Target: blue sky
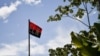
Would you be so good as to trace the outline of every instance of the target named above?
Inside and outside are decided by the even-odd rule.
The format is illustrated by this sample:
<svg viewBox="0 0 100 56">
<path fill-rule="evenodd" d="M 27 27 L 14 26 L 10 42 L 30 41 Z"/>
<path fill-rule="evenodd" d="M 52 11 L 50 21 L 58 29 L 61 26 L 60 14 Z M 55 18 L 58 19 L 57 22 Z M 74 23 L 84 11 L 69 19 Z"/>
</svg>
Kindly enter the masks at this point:
<svg viewBox="0 0 100 56">
<path fill-rule="evenodd" d="M 48 49 L 53 48 L 55 49 L 57 47 L 63 47 L 64 44 L 70 43 L 71 39 L 70 36 L 70 32 L 72 31 L 79 32 L 81 30 L 88 29 L 88 28 L 79 22 L 75 20 L 69 18 L 63 17 L 61 21 L 53 22 L 49 22 L 48 24 L 47 20 L 50 15 L 54 15 L 55 13 L 55 11 L 54 11 L 57 7 L 59 5 L 63 5 L 67 3 L 65 3 L 61 0 L 0 0 L 0 56 L 27 56 L 28 48 L 27 44 L 28 34 L 28 19 L 29 19 L 33 22 L 40 26 L 43 29 L 42 34 L 40 39 L 37 38 L 33 36 L 31 36 L 31 55 L 34 56 L 49 56 Z M 93 22 L 97 21 L 97 12 L 95 9 L 90 15 L 91 20 L 91 24 L 93 24 Z M 86 23 L 87 23 L 86 16 L 87 15 L 85 15 L 82 20 L 83 21 Z"/>
</svg>

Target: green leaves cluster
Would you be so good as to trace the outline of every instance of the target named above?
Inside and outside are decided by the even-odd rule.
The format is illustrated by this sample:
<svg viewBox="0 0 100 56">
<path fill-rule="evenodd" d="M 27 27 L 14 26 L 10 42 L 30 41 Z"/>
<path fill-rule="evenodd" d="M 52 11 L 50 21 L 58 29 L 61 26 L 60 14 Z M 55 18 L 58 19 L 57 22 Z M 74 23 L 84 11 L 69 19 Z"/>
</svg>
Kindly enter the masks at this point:
<svg viewBox="0 0 100 56">
<path fill-rule="evenodd" d="M 58 13 L 53 16 L 51 15 L 47 21 L 49 22 L 50 21 L 57 21 L 62 20 L 60 19 L 64 16 L 66 16 L 79 17 L 81 19 L 83 17 L 84 13 L 88 12 L 89 15 L 93 10 L 93 9 L 97 9 L 99 10 L 96 10 L 100 12 L 100 8 L 99 4 L 100 5 L 98 1 L 99 0 L 62 0 L 66 3 L 69 2 L 70 4 L 69 5 L 59 6 L 58 7 L 55 11 L 58 12 L 60 13 Z M 98 15 L 98 19 L 100 19 L 100 13 Z"/>
<path fill-rule="evenodd" d="M 100 55 L 99 52 L 100 54 L 100 49 L 99 51 L 100 47 L 99 44 L 100 46 L 100 38 L 99 40 L 100 36 L 100 31 L 97 30 L 100 29 L 100 24 L 96 23 L 95 23 L 93 27 L 91 28 L 89 32 L 83 31 L 82 31 L 79 33 L 78 34 L 73 32 L 71 34 L 72 39 L 72 43 L 80 52 L 82 56 L 96 56 Z"/>
<path fill-rule="evenodd" d="M 70 55 L 75 56 L 99 56 L 100 54 L 100 23 L 94 23 L 94 27 L 93 25 L 90 30 L 88 32 L 84 30 L 79 32 L 80 33 L 71 32 L 71 40 L 72 38 L 71 44 L 67 44 L 63 47 L 61 48 L 59 47 L 54 50 L 55 49 L 49 49 L 50 56 L 66 56 Z"/>
<path fill-rule="evenodd" d="M 67 56 L 72 53 L 75 55 L 76 55 L 77 51 L 76 50 L 78 49 L 72 48 L 72 45 L 70 44 L 69 44 L 65 45 L 65 46 L 61 48 L 61 47 L 56 48 L 55 50 L 53 49 L 49 49 L 50 55 L 51 56 Z"/>
<path fill-rule="evenodd" d="M 84 11 L 86 10 L 79 8 L 77 13 L 74 15 L 77 17 L 82 18 L 84 14 Z"/>
<path fill-rule="evenodd" d="M 62 19 L 62 17 L 67 16 L 65 17 L 70 17 L 71 19 L 75 19 L 79 21 L 84 24 L 84 25 L 89 27 L 89 31 L 87 31 L 83 30 L 78 33 L 72 32 L 70 33 L 72 41 L 71 40 L 71 44 L 67 44 L 63 47 L 59 47 L 55 49 L 49 49 L 50 56 L 70 56 L 68 55 L 73 56 L 100 56 L 100 23 L 94 23 L 93 27 L 92 25 L 91 27 L 89 19 L 89 14 L 95 9 L 97 9 L 98 13 L 99 11 L 98 15 L 98 19 L 100 19 L 100 1 L 98 0 L 62 0 L 66 3 L 67 2 L 71 3 L 70 4 L 62 6 L 58 6 L 58 7 L 55 11 L 58 13 L 54 15 L 49 17 L 48 21 L 47 19 L 48 23 L 50 21 L 58 21 Z M 81 19 L 84 15 L 86 13 L 88 21 L 88 24 L 90 25 L 88 25 L 81 21 L 76 18 L 79 17 Z"/>
</svg>

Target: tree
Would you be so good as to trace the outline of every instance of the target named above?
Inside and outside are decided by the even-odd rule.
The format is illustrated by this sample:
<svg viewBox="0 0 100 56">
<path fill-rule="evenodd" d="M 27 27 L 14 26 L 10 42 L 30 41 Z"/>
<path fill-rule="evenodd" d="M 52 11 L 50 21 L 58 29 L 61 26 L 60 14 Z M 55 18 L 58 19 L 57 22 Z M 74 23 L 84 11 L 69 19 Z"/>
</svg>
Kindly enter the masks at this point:
<svg viewBox="0 0 100 56">
<path fill-rule="evenodd" d="M 58 48 L 55 49 L 57 50 L 51 49 L 49 49 L 50 55 L 51 56 L 66 56 L 70 55 L 75 56 L 100 56 L 100 24 L 98 23 L 94 23 L 94 27 L 93 25 L 90 30 L 88 32 L 86 31 L 80 31 L 80 33 L 77 33 L 71 32 L 72 43 L 71 44 L 67 44 L 62 48 L 58 47 Z"/>
<path fill-rule="evenodd" d="M 87 31 L 83 30 L 78 33 L 72 32 L 70 33 L 72 41 L 71 40 L 71 44 L 66 44 L 63 48 L 59 47 L 58 46 L 55 50 L 53 49 L 49 49 L 50 56 L 69 56 L 67 55 L 76 56 L 100 56 L 100 23 L 95 23 L 93 24 L 95 25 L 91 26 L 89 14 L 95 9 L 97 9 L 98 13 L 99 11 L 98 15 L 98 19 L 100 19 L 100 0 L 67 0 L 69 1 L 63 0 L 65 3 L 68 2 L 69 2 L 69 5 L 61 6 L 62 5 L 58 6 L 58 8 L 54 11 L 58 12 L 60 12 L 54 15 L 55 16 L 50 16 L 48 20 L 47 19 L 48 23 L 50 21 L 58 21 L 62 19 L 62 17 L 66 16 L 67 17 L 71 17 L 69 18 L 77 20 L 83 24 L 87 27 L 89 27 L 89 31 Z M 81 19 L 84 15 L 86 12 L 87 18 L 88 24 L 87 24 L 82 21 L 76 18 L 80 18 Z"/>
<path fill-rule="evenodd" d="M 90 24 L 89 14 L 95 9 L 97 9 L 97 11 L 99 11 L 98 15 L 98 19 L 100 19 L 100 6 L 99 5 L 100 1 L 98 0 L 67 0 L 71 3 L 69 5 L 61 6 L 62 5 L 58 6 L 58 8 L 54 11 L 58 12 L 60 12 L 54 15 L 55 16 L 50 16 L 48 20 L 47 19 L 48 23 L 50 21 L 57 21 L 61 20 L 62 17 L 67 16 L 65 17 L 70 17 L 72 19 L 78 20 L 79 21 L 85 25 L 86 26 L 90 28 L 91 25 Z M 85 12 L 87 14 L 88 24 L 88 25 L 81 21 L 82 20 L 80 20 L 76 18 L 80 18 L 80 19 L 84 16 Z M 63 1 L 66 2 L 66 0 Z M 99 1 L 99 2 L 98 3 L 98 1 Z M 88 7 L 88 5 L 89 5 L 89 6 Z"/>
</svg>

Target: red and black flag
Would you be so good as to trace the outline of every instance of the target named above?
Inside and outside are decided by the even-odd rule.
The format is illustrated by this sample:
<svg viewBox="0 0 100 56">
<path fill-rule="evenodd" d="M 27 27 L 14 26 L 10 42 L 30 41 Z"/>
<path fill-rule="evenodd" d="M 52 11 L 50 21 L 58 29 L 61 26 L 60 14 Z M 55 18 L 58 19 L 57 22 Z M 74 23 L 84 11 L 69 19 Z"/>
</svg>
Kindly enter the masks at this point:
<svg viewBox="0 0 100 56">
<path fill-rule="evenodd" d="M 29 34 L 30 34 L 39 38 L 40 38 L 42 30 L 42 28 L 35 24 L 29 21 Z"/>
</svg>

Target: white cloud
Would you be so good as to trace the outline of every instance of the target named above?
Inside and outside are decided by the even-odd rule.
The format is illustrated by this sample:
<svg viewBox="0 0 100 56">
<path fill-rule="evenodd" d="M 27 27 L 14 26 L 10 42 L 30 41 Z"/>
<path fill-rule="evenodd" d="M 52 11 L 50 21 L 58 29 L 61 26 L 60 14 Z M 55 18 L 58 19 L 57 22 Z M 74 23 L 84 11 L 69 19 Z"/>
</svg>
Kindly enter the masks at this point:
<svg viewBox="0 0 100 56">
<path fill-rule="evenodd" d="M 17 48 L 12 45 L 2 44 L 4 46 L 1 50 L 0 48 L 0 56 L 17 56 Z"/>
<path fill-rule="evenodd" d="M 27 4 L 33 5 L 32 4 L 36 5 L 41 3 L 41 0 L 22 0 Z"/>
<path fill-rule="evenodd" d="M 53 39 L 47 41 L 49 42 L 42 44 L 42 45 L 38 43 L 33 40 L 31 40 L 31 54 L 32 56 L 36 56 L 38 53 L 38 55 L 42 55 L 43 54 L 44 55 L 48 53 L 48 49 L 53 48 L 54 49 L 58 47 L 62 47 L 66 44 L 70 43 L 71 42 L 70 33 L 72 31 L 76 31 L 78 30 L 74 27 L 69 29 L 67 28 L 66 30 L 63 26 L 63 29 L 60 25 L 60 27 L 57 27 L 56 33 L 57 33 L 56 37 L 55 35 Z M 6 55 L 12 56 L 10 55 L 14 56 L 18 56 L 23 53 L 27 55 L 28 53 L 28 43 L 27 39 L 25 40 L 23 40 L 19 42 L 10 44 L 2 44 L 2 46 L 4 47 L 0 48 L 0 56 L 8 56 Z"/>
<path fill-rule="evenodd" d="M 58 27 L 56 33 L 57 31 L 57 35 L 53 38 L 55 39 L 49 41 L 47 44 L 48 47 L 50 48 L 54 48 L 55 49 L 57 47 L 62 47 L 66 44 L 71 43 L 70 32 L 72 29 L 68 29 L 70 30 L 66 29 L 62 28 L 63 27 Z"/>
<path fill-rule="evenodd" d="M 17 0 L 15 3 L 11 3 L 10 6 L 4 6 L 0 8 L 0 18 L 6 19 L 11 13 L 17 10 L 18 5 L 22 4 L 21 3 L 21 2 Z"/>
<path fill-rule="evenodd" d="M 31 47 L 31 55 L 40 54 L 45 54 L 46 53 L 45 48 L 47 48 L 43 46 L 45 45 L 38 45 L 34 47 Z"/>
<path fill-rule="evenodd" d="M 27 41 L 28 43 L 27 39 L 22 41 L 21 42 L 9 44 L 2 44 L 2 46 L 4 47 L 0 48 L 0 56 L 18 56 L 22 53 L 26 53 L 27 56 L 27 54 L 28 50 L 27 52 L 28 48 Z M 31 41 L 31 55 L 42 54 L 44 53 L 44 48 L 45 50 L 44 46 L 40 45 L 34 41 L 32 39 Z"/>
<path fill-rule="evenodd" d="M 5 19 L 13 12 L 16 11 L 18 6 L 23 3 L 22 2 L 22 1 L 27 4 L 30 5 L 37 5 L 41 3 L 41 0 L 18 0 L 15 2 L 10 4 L 9 6 L 5 5 L 1 7 L 0 8 L 0 19 L 3 19 L 4 21 L 4 23 L 8 23 L 8 20 Z"/>
</svg>

